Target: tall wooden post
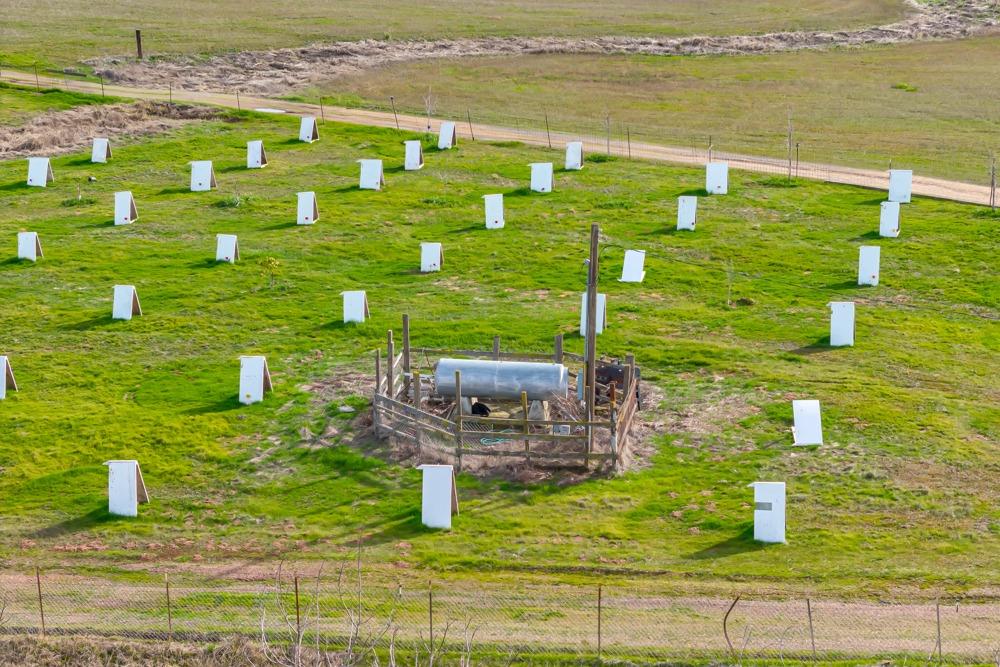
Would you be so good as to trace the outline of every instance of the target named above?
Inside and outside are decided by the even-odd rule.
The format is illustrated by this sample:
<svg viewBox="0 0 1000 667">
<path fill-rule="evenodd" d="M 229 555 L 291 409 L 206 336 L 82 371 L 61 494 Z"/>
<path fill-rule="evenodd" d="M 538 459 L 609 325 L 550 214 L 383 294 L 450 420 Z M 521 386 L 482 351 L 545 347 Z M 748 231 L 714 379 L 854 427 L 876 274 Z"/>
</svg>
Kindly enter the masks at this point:
<svg viewBox="0 0 1000 667">
<path fill-rule="evenodd" d="M 374 433 L 376 437 L 380 437 L 380 411 L 379 397 L 381 393 L 382 378 L 381 365 L 381 357 L 380 350 L 375 349 L 375 390 L 373 398 L 372 412 L 373 426 Z"/>
<path fill-rule="evenodd" d="M 548 148 L 551 149 L 552 147 L 550 131 L 548 117 L 547 118 L 547 111 L 545 114 L 545 122 Z"/>
<path fill-rule="evenodd" d="M 294 578 L 295 611 L 296 613 L 296 629 L 297 633 L 296 644 L 297 646 L 302 636 L 301 629 L 300 604 L 299 587 L 299 579 L 297 575 Z"/>
<path fill-rule="evenodd" d="M 557 334 L 554 339 L 554 353 L 553 357 L 554 363 L 561 364 L 563 361 L 564 356 L 563 353 L 563 334 Z"/>
<path fill-rule="evenodd" d="M 135 36 L 137 55 L 137 59 L 142 62 L 143 59 L 143 54 L 142 43 L 141 30 L 136 28 L 135 32 Z"/>
<path fill-rule="evenodd" d="M 404 376 L 403 378 L 404 396 L 408 398 L 411 385 L 411 375 L 412 371 L 411 366 L 410 326 L 409 315 L 404 314 L 402 319 L 403 335 L 403 355 L 402 360 Z"/>
<path fill-rule="evenodd" d="M 168 620 L 168 642 L 172 640 L 173 636 L 172 625 L 172 607 L 170 591 L 169 575 L 165 573 L 165 582 L 166 600 Z"/>
<path fill-rule="evenodd" d="M 591 225 L 590 254 L 586 305 L 585 360 L 585 384 L 586 418 L 589 423 L 594 421 L 596 398 L 596 338 L 598 279 L 599 225 L 595 223 Z M 589 424 L 587 428 L 586 462 L 588 467 L 593 446 L 594 429 Z"/>
<path fill-rule="evenodd" d="M 463 420 L 462 397 L 461 388 L 461 371 L 455 370 L 455 418 L 456 440 L 456 452 L 457 470 L 461 471 L 462 466 L 463 448 L 462 438 Z"/>
<path fill-rule="evenodd" d="M 386 385 L 387 389 L 386 394 L 390 399 L 395 399 L 395 384 L 394 380 L 395 370 L 395 353 L 393 337 L 393 333 L 390 329 L 387 333 L 387 363 L 386 376 L 387 380 Z"/>
<path fill-rule="evenodd" d="M 45 636 L 46 632 L 46 628 L 43 603 L 42 598 L 42 593 L 40 581 L 40 571 L 38 567 L 36 567 L 36 585 L 38 604 L 40 616 L 41 628 L 41 635 Z"/>
</svg>

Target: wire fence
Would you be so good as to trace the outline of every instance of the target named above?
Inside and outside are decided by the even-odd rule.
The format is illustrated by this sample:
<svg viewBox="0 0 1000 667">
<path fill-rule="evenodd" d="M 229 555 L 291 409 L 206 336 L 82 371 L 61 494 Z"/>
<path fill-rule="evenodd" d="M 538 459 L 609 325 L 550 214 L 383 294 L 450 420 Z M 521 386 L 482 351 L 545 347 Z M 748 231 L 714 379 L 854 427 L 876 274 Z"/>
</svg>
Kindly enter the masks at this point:
<svg viewBox="0 0 1000 667">
<path fill-rule="evenodd" d="M 352 567 L 329 574 L 282 574 L 248 581 L 187 575 L 156 579 L 133 574 L 119 579 L 51 572 L 8 573 L 0 577 L 0 634 L 77 635 L 162 641 L 215 642 L 236 635 L 269 645 L 298 644 L 365 659 L 392 654 L 409 662 L 552 663 L 599 659 L 631 663 L 656 663 L 675 660 L 914 660 L 964 664 L 996 664 L 1000 657 L 1000 602 L 942 600 L 921 602 L 844 600 L 745 591 L 737 598 L 677 596 L 651 582 L 630 586 L 482 583 L 464 581 L 368 583 Z"/>
</svg>

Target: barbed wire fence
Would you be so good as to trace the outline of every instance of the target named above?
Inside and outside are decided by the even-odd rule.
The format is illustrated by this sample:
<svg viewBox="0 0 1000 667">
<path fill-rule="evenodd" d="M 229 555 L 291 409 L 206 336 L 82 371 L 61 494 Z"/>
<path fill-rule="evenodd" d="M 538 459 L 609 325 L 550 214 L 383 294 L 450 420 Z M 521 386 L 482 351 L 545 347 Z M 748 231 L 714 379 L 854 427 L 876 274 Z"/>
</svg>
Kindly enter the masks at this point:
<svg viewBox="0 0 1000 667">
<path fill-rule="evenodd" d="M 729 661 L 760 660 L 909 659 L 951 664 L 996 664 L 1000 657 L 1000 602 L 950 599 L 916 601 L 841 599 L 745 588 L 732 597 L 676 595 L 652 580 L 637 588 L 622 585 L 494 584 L 453 579 L 419 580 L 416 576 L 368 583 L 360 569 L 350 564 L 333 572 L 276 567 L 273 577 L 242 577 L 237 567 L 225 578 L 182 573 L 159 577 L 135 574 L 101 577 L 58 571 L 9 572 L 0 576 L 0 634 L 42 636 L 74 635 L 187 643 L 214 642 L 238 636 L 268 646 L 306 646 L 350 656 L 352 664 L 370 664 L 377 655 L 408 663 L 534 662 L 592 660 L 649 663 L 688 659 Z"/>
</svg>

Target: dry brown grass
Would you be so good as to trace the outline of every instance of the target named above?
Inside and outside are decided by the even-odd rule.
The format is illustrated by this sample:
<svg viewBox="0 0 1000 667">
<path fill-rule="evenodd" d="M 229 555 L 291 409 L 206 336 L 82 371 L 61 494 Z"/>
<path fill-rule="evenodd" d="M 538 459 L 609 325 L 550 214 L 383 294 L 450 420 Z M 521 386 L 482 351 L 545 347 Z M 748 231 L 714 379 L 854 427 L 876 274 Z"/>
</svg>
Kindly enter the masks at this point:
<svg viewBox="0 0 1000 667">
<path fill-rule="evenodd" d="M 214 646 L 194 646 L 174 643 L 170 644 L 154 642 L 145 643 L 75 636 L 54 638 L 12 637 L 0 640 L 0 666 L 49 667 L 57 665 L 79 667 L 175 667 L 242 667 L 255 664 L 269 664 L 258 646 L 244 639 L 231 639 Z"/>
<path fill-rule="evenodd" d="M 100 105 L 88 105 L 67 110 L 43 113 L 16 127 L 0 126 L 0 160 L 40 154 L 53 155 L 78 151 L 90 145 L 93 137 L 109 137 L 112 141 L 112 150 L 116 139 L 128 139 L 166 132 L 186 123 L 216 117 L 219 112 L 208 107 L 203 107 L 144 101 L 130 104 Z"/>
</svg>

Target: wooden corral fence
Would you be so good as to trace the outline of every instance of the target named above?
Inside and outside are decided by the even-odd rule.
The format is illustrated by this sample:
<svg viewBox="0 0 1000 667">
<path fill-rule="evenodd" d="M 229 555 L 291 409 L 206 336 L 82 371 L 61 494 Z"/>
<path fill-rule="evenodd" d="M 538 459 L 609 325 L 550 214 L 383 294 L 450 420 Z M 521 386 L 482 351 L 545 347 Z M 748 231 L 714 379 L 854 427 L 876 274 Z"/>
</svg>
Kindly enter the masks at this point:
<svg viewBox="0 0 1000 667">
<path fill-rule="evenodd" d="M 403 349 L 397 353 L 392 331 L 388 332 L 385 356 L 380 349 L 375 351 L 376 386 L 372 402 L 372 417 L 374 432 L 378 438 L 396 437 L 416 448 L 421 453 L 429 451 L 451 460 L 460 470 L 465 458 L 470 456 L 520 458 L 530 465 L 533 461 L 556 467 L 590 467 L 591 463 L 606 464 L 616 471 L 621 464 L 638 407 L 638 377 L 632 355 L 626 358 L 620 383 L 614 381 L 597 387 L 602 399 L 596 419 L 589 422 L 583 419 L 531 419 L 526 392 L 521 393 L 519 417 L 488 417 L 464 412 L 461 399 L 461 373 L 456 371 L 454 396 L 441 396 L 434 393 L 432 364 L 443 357 L 583 364 L 583 356 L 563 351 L 563 336 L 556 335 L 552 354 L 507 352 L 501 350 L 500 337 L 495 335 L 491 350 L 453 350 L 410 347 L 409 317 L 403 316 Z M 577 394 L 573 379 L 582 381 L 584 376 L 570 371 L 572 397 Z M 445 415 L 435 414 L 429 409 L 432 403 L 444 407 Z"/>
</svg>

